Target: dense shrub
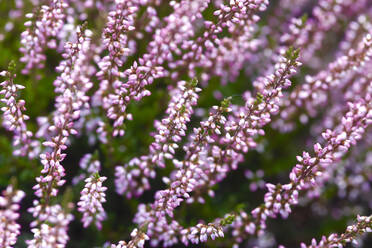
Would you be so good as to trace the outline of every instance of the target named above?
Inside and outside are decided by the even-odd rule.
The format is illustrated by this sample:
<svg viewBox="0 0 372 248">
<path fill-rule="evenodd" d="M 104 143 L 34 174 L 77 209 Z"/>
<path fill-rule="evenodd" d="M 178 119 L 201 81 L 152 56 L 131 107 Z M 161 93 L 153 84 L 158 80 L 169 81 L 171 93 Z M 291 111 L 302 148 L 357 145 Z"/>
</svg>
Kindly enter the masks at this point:
<svg viewBox="0 0 372 248">
<path fill-rule="evenodd" d="M 363 234 L 372 231 L 372 145 L 372 100 L 372 23 L 372 0 L 172 0 L 8 0 L 0 2 L 1 19 L 0 48 L 2 126 L 0 140 L 0 188 L 4 189 L 0 197 L 0 247 L 292 247 L 342 247 L 348 245 L 372 247 L 371 238 Z"/>
</svg>

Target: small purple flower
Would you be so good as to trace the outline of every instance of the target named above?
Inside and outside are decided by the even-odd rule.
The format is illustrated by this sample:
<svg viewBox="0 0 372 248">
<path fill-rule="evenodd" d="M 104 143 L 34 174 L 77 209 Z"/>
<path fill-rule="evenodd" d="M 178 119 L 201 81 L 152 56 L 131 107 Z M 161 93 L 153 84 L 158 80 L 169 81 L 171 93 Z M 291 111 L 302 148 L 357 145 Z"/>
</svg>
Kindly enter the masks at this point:
<svg viewBox="0 0 372 248">
<path fill-rule="evenodd" d="M 20 233 L 21 226 L 15 221 L 20 217 L 18 211 L 20 207 L 19 204 L 22 199 L 25 195 L 24 191 L 16 190 L 12 187 L 14 186 L 9 185 L 2 193 L 0 197 L 0 247 L 14 247 L 17 241 L 17 237 Z"/>
<path fill-rule="evenodd" d="M 25 102 L 23 99 L 19 99 L 19 91 L 25 88 L 24 86 L 15 83 L 14 80 L 16 76 L 13 72 L 9 71 L 1 71 L 0 76 L 6 77 L 6 80 L 0 83 L 1 88 L 0 95 L 4 96 L 0 100 L 2 102 L 6 105 L 0 109 L 4 112 L 3 116 L 4 118 L 3 122 L 3 126 L 14 134 L 13 139 L 13 144 L 15 148 L 13 154 L 17 156 L 29 156 L 29 158 L 34 158 L 38 153 L 39 147 L 39 143 L 37 140 L 33 140 L 33 133 L 29 131 L 27 127 L 26 122 L 30 117 L 23 113 L 26 111 Z M 10 65 L 10 67 L 14 67 L 14 65 Z"/>
<path fill-rule="evenodd" d="M 106 214 L 102 205 L 102 203 L 106 202 L 106 197 L 105 192 L 108 188 L 101 185 L 106 179 L 106 177 L 101 177 L 97 174 L 95 174 L 85 180 L 86 183 L 84 188 L 81 192 L 80 200 L 77 205 L 78 205 L 78 211 L 84 214 L 82 220 L 84 227 L 89 226 L 91 222 L 94 222 L 98 229 L 101 229 L 102 225 L 101 222 L 106 218 Z"/>
</svg>

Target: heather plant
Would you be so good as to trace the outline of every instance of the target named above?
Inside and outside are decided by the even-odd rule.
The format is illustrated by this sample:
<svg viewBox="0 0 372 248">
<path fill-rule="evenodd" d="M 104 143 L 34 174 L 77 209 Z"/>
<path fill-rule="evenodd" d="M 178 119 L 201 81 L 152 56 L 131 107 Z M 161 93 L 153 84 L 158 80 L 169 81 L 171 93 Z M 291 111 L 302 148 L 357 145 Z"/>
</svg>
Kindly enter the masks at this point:
<svg viewBox="0 0 372 248">
<path fill-rule="evenodd" d="M 137 248 L 148 247 L 310 247 L 372 247 L 372 156 L 372 1 L 365 0 L 86 0 L 0 0 L 0 69 L 0 122 L 0 248 L 17 247 L 42 248 L 83 247 Z"/>
</svg>

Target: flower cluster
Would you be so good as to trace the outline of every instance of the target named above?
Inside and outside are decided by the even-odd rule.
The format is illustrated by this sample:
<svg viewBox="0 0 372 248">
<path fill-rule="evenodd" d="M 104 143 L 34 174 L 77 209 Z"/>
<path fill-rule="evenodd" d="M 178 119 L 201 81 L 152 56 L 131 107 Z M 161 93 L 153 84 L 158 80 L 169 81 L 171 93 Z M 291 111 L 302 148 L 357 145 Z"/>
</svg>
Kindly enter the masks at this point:
<svg viewBox="0 0 372 248">
<path fill-rule="evenodd" d="M 355 13 L 358 13 L 358 9 L 362 8 L 366 5 L 364 0 L 358 1 L 347 0 L 343 1 L 321 0 L 313 10 L 312 13 L 314 15 L 314 19 L 309 23 L 309 28 L 307 32 L 309 38 L 304 48 L 302 57 L 303 56 L 304 60 L 314 62 L 316 68 L 317 61 L 312 60 L 313 55 L 322 45 L 326 37 L 327 32 L 333 28 L 337 28 L 338 21 L 342 19 L 342 17 L 346 15 L 351 16 Z"/>
<path fill-rule="evenodd" d="M 169 185 L 169 189 L 158 191 L 155 196 L 155 201 L 149 210 L 140 206 L 135 220 L 141 226 L 147 226 L 148 234 L 154 236 L 149 233 L 159 233 L 159 230 L 170 229 L 163 226 L 168 223 L 163 219 L 167 216 L 173 217 L 175 208 L 179 206 L 184 199 L 190 199 L 191 192 L 204 188 L 208 189 L 216 183 L 224 178 L 228 170 L 235 169 L 237 165 L 242 159 L 240 152 L 247 152 L 249 147 L 255 147 L 254 137 L 259 134 L 263 134 L 262 127 L 270 121 L 270 114 L 274 114 L 278 108 L 279 96 L 281 96 L 281 90 L 290 86 L 290 82 L 288 78 L 296 71 L 295 68 L 299 66 L 298 57 L 298 52 L 291 47 L 280 59 L 279 63 L 275 67 L 277 71 L 273 74 L 261 80 L 262 88 L 256 99 L 248 95 L 245 107 L 236 119 L 232 116 L 229 122 L 222 113 L 232 111 L 228 106 L 228 102 L 224 101 L 220 107 L 215 107 L 211 113 L 207 121 L 201 122 L 201 127 L 195 130 L 190 142 L 183 147 L 186 153 L 184 161 L 172 160 L 177 168 L 170 178 L 163 179 Z M 221 138 L 221 145 L 225 145 L 225 150 L 220 149 L 216 145 Z M 162 235 L 161 240 L 173 240 L 167 235 Z M 191 235 L 186 235 L 196 242 L 196 238 Z M 203 203 L 203 198 L 199 197 L 199 201 Z M 206 241 L 204 234 L 201 240 Z M 210 152 L 213 157 L 209 157 Z"/>
<path fill-rule="evenodd" d="M 64 214 L 64 211 L 59 204 L 54 205 L 50 205 L 51 198 L 57 196 L 58 188 L 66 182 L 63 178 L 65 174 L 65 170 L 61 163 L 67 155 L 63 151 L 67 149 L 68 136 L 77 134 L 77 132 L 73 127 L 73 120 L 79 118 L 81 108 L 89 106 L 87 102 L 90 98 L 84 94 L 93 86 L 89 81 L 89 75 L 94 73 L 89 65 L 90 39 L 91 31 L 78 28 L 77 33 L 77 39 L 76 43 L 67 43 L 65 47 L 66 51 L 64 55 L 65 59 L 57 68 L 62 74 L 54 83 L 56 87 L 55 91 L 60 94 L 56 97 L 54 124 L 49 126 L 49 130 L 56 134 L 49 140 L 42 142 L 44 146 L 52 150 L 41 154 L 40 157 L 43 168 L 41 171 L 42 175 L 36 178 L 37 184 L 33 187 L 35 194 L 40 200 L 35 200 L 33 208 L 28 209 L 36 219 L 30 225 L 39 227 L 33 229 L 34 239 L 27 242 L 30 246 L 35 245 L 35 246 L 47 244 L 57 244 L 62 245 L 66 244 L 68 238 L 66 229 L 73 215 Z M 59 232 L 65 233 L 62 237 L 51 240 L 55 234 L 57 237 Z M 64 219 L 63 224 L 58 223 L 60 218 Z"/>
<path fill-rule="evenodd" d="M 3 192 L 2 196 L 0 196 L 0 247 L 13 247 L 17 241 L 17 237 L 20 233 L 20 229 L 21 227 L 16 221 L 19 217 L 20 214 L 18 212 L 20 208 L 19 204 L 22 199 L 25 195 L 24 191 L 15 190 L 13 186 L 9 185 Z"/>
<path fill-rule="evenodd" d="M 143 248 L 146 241 L 147 240 L 149 240 L 149 237 L 145 234 L 143 232 L 139 231 L 136 229 L 134 229 L 131 234 L 132 240 L 128 243 L 124 242 L 126 241 L 121 241 L 116 245 L 111 245 L 111 248 Z"/>
<path fill-rule="evenodd" d="M 202 36 L 195 40 L 185 41 L 184 47 L 190 50 L 182 56 L 182 60 L 176 62 L 176 66 L 187 66 L 189 70 L 189 76 L 192 77 L 196 76 L 196 68 L 202 68 L 207 71 L 200 76 L 205 83 L 214 75 L 220 76 L 223 84 L 228 82 L 228 80 L 234 80 L 237 76 L 244 63 L 250 56 L 252 50 L 255 50 L 257 43 L 253 38 L 253 28 L 260 19 L 256 12 L 265 11 L 268 4 L 267 0 L 250 1 L 237 0 L 229 1 L 228 5 L 221 5 L 219 10 L 217 10 L 213 13 L 218 19 L 217 24 L 210 21 L 204 21 L 205 30 Z M 217 34 L 221 33 L 226 28 L 232 37 L 219 37 Z M 227 71 L 225 68 L 229 68 Z"/>
<path fill-rule="evenodd" d="M 189 242 L 189 241 L 194 244 L 198 244 L 200 240 L 200 242 L 206 242 L 209 236 L 213 240 L 218 237 L 224 237 L 224 234 L 222 230 L 222 227 L 211 224 L 206 225 L 202 224 L 198 224 L 194 227 L 192 227 L 188 229 L 185 229 L 181 231 L 182 236 L 182 240 L 187 246 Z"/>
<path fill-rule="evenodd" d="M 200 89 L 196 86 L 198 81 L 194 80 L 190 82 L 180 81 L 175 89 L 170 93 L 171 97 L 167 110 L 165 111 L 167 115 L 164 119 L 155 122 L 155 127 L 157 131 L 154 135 L 155 141 L 149 146 L 149 155 L 144 155 L 139 158 L 133 158 L 127 165 L 116 167 L 116 184 L 118 194 L 125 194 L 129 197 L 133 195 L 138 196 L 142 194 L 142 192 L 150 187 L 148 178 L 154 178 L 156 174 L 154 169 L 157 167 L 165 168 L 165 159 L 170 160 L 174 158 L 175 151 L 178 147 L 178 143 L 186 133 L 187 128 L 186 125 L 190 120 L 193 111 L 192 107 L 196 105 Z"/>
<path fill-rule="evenodd" d="M 48 47 L 53 49 L 57 48 L 57 41 L 56 39 L 63 26 L 65 17 L 65 10 L 68 6 L 64 0 L 49 0 L 47 4 L 36 8 L 34 13 L 29 13 L 25 16 L 30 19 L 25 24 L 26 30 L 21 35 L 21 47 L 19 51 L 23 53 L 23 57 L 20 60 L 26 65 L 22 72 L 26 74 L 30 73 L 34 69 L 40 69 L 44 67 L 44 62 L 46 58 L 44 52 L 45 48 Z"/>
<path fill-rule="evenodd" d="M 104 108 L 108 108 L 110 106 L 108 101 L 107 96 L 111 88 L 118 84 L 121 77 L 123 77 L 123 73 L 118 70 L 124 64 L 122 58 L 129 55 L 132 51 L 129 47 L 131 43 L 127 34 L 135 29 L 135 17 L 138 10 L 137 1 L 127 1 L 117 0 L 115 3 L 115 8 L 113 11 L 109 12 L 106 26 L 103 32 L 102 42 L 104 47 L 108 50 L 108 55 L 104 56 L 98 63 L 100 69 L 97 73 L 97 76 L 101 82 L 100 87 L 95 93 L 94 100 L 95 104 L 101 104 Z"/>
<path fill-rule="evenodd" d="M 248 150 L 256 148 L 257 144 L 255 140 L 258 136 L 262 136 L 265 134 L 263 127 L 271 121 L 271 115 L 277 114 L 280 99 L 283 95 L 282 90 L 288 88 L 291 84 L 290 77 L 296 72 L 296 68 L 302 64 L 298 60 L 298 50 L 294 50 L 293 48 L 289 48 L 279 59 L 278 63 L 274 66 L 275 72 L 264 77 L 257 79 L 253 84 L 259 88 L 256 97 L 251 96 L 249 91 L 245 95 L 246 102 L 244 107 L 238 107 L 227 119 L 223 132 L 218 139 L 214 138 L 217 144 L 210 143 L 211 147 L 207 148 L 211 152 L 212 156 L 206 158 L 206 164 L 198 167 L 205 169 L 203 173 L 197 180 L 197 185 L 194 186 L 196 191 L 206 191 L 213 196 L 212 187 L 225 178 L 228 171 L 237 169 L 237 164 L 243 160 L 243 154 L 248 152 Z"/>
<path fill-rule="evenodd" d="M 114 136 L 118 135 L 122 136 L 124 133 L 123 124 L 124 120 L 131 119 L 131 114 L 126 113 L 127 106 L 131 100 L 139 100 L 151 94 L 145 87 L 153 82 L 157 78 L 165 76 L 165 71 L 161 64 L 172 58 L 172 48 L 176 49 L 179 44 L 186 38 L 193 34 L 190 21 L 194 21 L 196 15 L 206 7 L 206 1 L 183 1 L 179 4 L 172 0 L 171 4 L 176 11 L 167 18 L 167 25 L 154 33 L 153 41 L 150 42 L 147 49 L 148 53 L 144 54 L 137 62 L 134 62 L 132 66 L 123 73 L 127 79 L 127 83 L 123 83 L 119 81 L 114 85 L 115 92 L 108 95 L 109 101 L 108 117 L 115 120 L 114 125 Z M 167 46 L 162 42 L 168 42 Z"/>
<path fill-rule="evenodd" d="M 340 235 L 336 234 L 332 234 L 327 237 L 324 235 L 318 243 L 315 239 L 312 240 L 311 245 L 307 246 L 306 244 L 302 243 L 301 248 L 311 248 L 334 247 L 342 247 L 348 243 L 352 242 L 353 244 L 358 245 L 356 238 L 362 233 L 368 233 L 372 232 L 372 216 L 357 216 L 357 223 L 354 224 L 347 227 L 346 231 Z"/>
<path fill-rule="evenodd" d="M 101 184 L 108 178 L 104 177 L 100 177 L 97 173 L 84 180 L 86 183 L 84 188 L 81 192 L 80 200 L 77 205 L 79 206 L 78 211 L 84 214 L 82 220 L 84 227 L 88 227 L 93 220 L 99 230 L 102 227 L 101 222 L 106 218 L 106 214 L 103 208 L 102 203 L 106 202 L 105 195 L 105 191 L 108 189 Z"/>
<path fill-rule="evenodd" d="M 125 134 L 122 125 L 125 119 L 131 119 L 131 115 L 126 112 L 127 106 L 132 99 L 138 101 L 142 98 L 151 94 L 151 92 L 145 88 L 157 78 L 163 77 L 168 74 L 162 65 L 166 60 L 171 68 L 185 68 L 191 77 L 196 76 L 194 71 L 198 64 L 196 63 L 203 59 L 207 51 L 214 46 L 214 42 L 218 40 L 216 35 L 222 32 L 224 27 L 229 26 L 233 26 L 233 23 L 239 23 L 246 18 L 251 19 L 255 12 L 260 10 L 264 10 L 268 0 L 259 1 L 255 0 L 241 1 L 230 1 L 230 6 L 223 6 L 213 14 L 218 17 L 218 22 L 215 24 L 209 21 L 205 24 L 206 30 L 203 35 L 187 42 L 188 38 L 193 37 L 194 32 L 191 26 L 201 16 L 201 12 L 207 7 L 208 1 L 196 1 L 183 1 L 180 3 L 170 2 L 176 11 L 167 18 L 168 23 L 165 27 L 155 32 L 153 40 L 148 44 L 148 52 L 138 62 L 134 62 L 130 69 L 124 72 L 128 79 L 126 83 L 118 83 L 115 87 L 115 93 L 108 96 L 110 100 L 110 107 L 108 110 L 108 117 L 114 120 L 114 136 Z M 176 56 L 182 52 L 178 47 L 180 46 L 185 50 L 182 59 L 177 63 L 174 59 L 173 52 Z M 168 41 L 167 46 L 162 42 Z M 172 75 L 173 79 L 177 75 Z"/>
<path fill-rule="evenodd" d="M 31 228 L 31 231 L 35 237 L 31 240 L 27 240 L 26 242 L 29 248 L 50 247 L 64 247 L 67 243 L 69 238 L 67 229 L 69 224 L 73 219 L 73 215 L 65 212 L 60 205 L 52 205 L 47 207 L 41 211 L 40 207 L 36 207 L 29 210 L 34 214 L 38 214 L 40 220 L 46 221 L 38 227 Z"/>
<path fill-rule="evenodd" d="M 325 171 L 324 176 L 318 179 L 319 183 L 316 184 L 320 185 L 310 191 L 309 198 L 312 196 L 319 196 L 323 190 L 324 192 L 324 184 L 327 183 L 333 185 L 337 185 L 338 191 L 337 196 L 342 199 L 347 199 L 350 201 L 355 202 L 361 200 L 365 201 L 369 204 L 371 204 L 370 196 L 372 192 L 369 183 L 370 179 L 372 176 L 372 153 L 368 149 L 370 142 L 366 141 L 353 151 L 352 152 L 354 156 L 352 156 L 341 162 L 331 170 Z M 370 135 L 366 137 L 370 140 Z"/>
<path fill-rule="evenodd" d="M 265 195 L 264 204 L 252 210 L 251 217 L 244 212 L 242 212 L 239 220 L 233 224 L 235 229 L 234 233 L 240 239 L 240 229 L 249 234 L 262 233 L 266 226 L 266 221 L 268 217 L 274 218 L 279 214 L 286 219 L 291 212 L 291 205 L 298 204 L 299 192 L 309 189 L 316 185 L 318 177 L 322 176 L 323 171 L 341 159 L 346 152 L 361 139 L 367 128 L 372 122 L 372 109 L 371 102 L 365 102 L 365 100 L 361 100 L 354 103 L 349 103 L 349 110 L 342 119 L 342 122 L 332 130 L 328 129 L 321 134 L 326 142 L 323 146 L 318 143 L 314 144 L 314 157 L 307 152 L 303 152 L 302 156 L 296 156 L 298 162 L 289 175 L 291 182 L 283 185 L 279 184 L 275 185 L 270 183 L 266 184 L 268 191 Z"/>
<path fill-rule="evenodd" d="M 42 173 L 47 176 L 42 176 L 36 179 L 38 183 L 34 188 L 38 197 L 44 197 L 48 198 L 57 194 L 56 185 L 61 186 L 65 181 L 60 179 L 64 176 L 64 169 L 60 163 L 66 155 L 61 152 L 67 148 L 66 143 L 69 135 L 77 133 L 73 126 L 73 120 L 78 118 L 82 107 L 87 107 L 87 102 L 89 98 L 84 94 L 92 86 L 85 74 L 90 72 L 90 69 L 83 70 L 86 65 L 89 48 L 89 38 L 84 38 L 86 36 L 79 36 L 78 40 L 76 44 L 70 43 L 66 45 L 65 61 L 62 62 L 58 69 L 63 72 L 59 78 L 55 81 L 56 93 L 60 93 L 56 99 L 56 110 L 54 118 L 54 125 L 50 126 L 49 130 L 57 134 L 51 140 L 43 142 L 43 145 L 51 148 L 53 152 L 47 152 L 40 155 L 41 161 L 44 166 Z M 81 34 L 79 28 L 78 33 Z M 87 33 L 89 37 L 89 30 Z"/>
<path fill-rule="evenodd" d="M 357 44 L 363 36 L 363 34 L 367 33 L 372 28 L 372 24 L 369 17 L 367 15 L 361 14 L 363 15 L 358 16 L 357 20 L 351 22 L 345 32 L 345 36 L 344 40 L 340 43 L 340 50 L 341 52 L 345 52 L 356 46 L 357 46 Z"/>
<path fill-rule="evenodd" d="M 366 34 L 356 49 L 353 48 L 348 51 L 346 55 L 340 57 L 335 61 L 329 64 L 328 70 L 322 71 L 314 76 L 309 76 L 305 77 L 306 83 L 298 86 L 282 104 L 283 109 L 280 114 L 280 118 L 275 125 L 284 131 L 292 130 L 294 125 L 293 121 L 287 121 L 300 113 L 300 121 L 306 123 L 310 117 L 314 117 L 318 112 L 319 107 L 326 103 L 327 96 L 331 89 L 343 86 L 341 80 L 357 70 L 361 70 L 363 67 L 370 59 L 372 55 L 372 38 L 371 34 Z"/>
<path fill-rule="evenodd" d="M 32 147 L 37 148 L 39 147 L 39 143 L 35 140 L 32 140 L 33 134 L 27 127 L 26 122 L 30 117 L 23 113 L 26 111 L 25 102 L 23 99 L 20 99 L 19 94 L 20 90 L 24 89 L 24 86 L 15 83 L 14 80 L 16 76 L 12 71 L 15 69 L 13 64 L 11 64 L 8 71 L 2 71 L 0 76 L 6 77 L 6 80 L 0 83 L 1 88 L 0 94 L 3 95 L 1 102 L 5 103 L 5 106 L 0 109 L 4 112 L 3 117 L 3 126 L 8 130 L 14 133 L 13 138 L 13 145 L 17 148 L 13 150 L 13 155 L 24 156 L 28 155 L 31 159 L 37 155 L 37 150 L 31 151 Z"/>
</svg>

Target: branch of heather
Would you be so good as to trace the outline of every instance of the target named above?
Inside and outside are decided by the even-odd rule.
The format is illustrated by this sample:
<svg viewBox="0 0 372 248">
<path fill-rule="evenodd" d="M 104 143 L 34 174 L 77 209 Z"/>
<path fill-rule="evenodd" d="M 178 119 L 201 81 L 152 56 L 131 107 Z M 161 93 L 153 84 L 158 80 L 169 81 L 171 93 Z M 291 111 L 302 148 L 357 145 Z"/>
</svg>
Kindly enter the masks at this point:
<svg viewBox="0 0 372 248">
<path fill-rule="evenodd" d="M 303 152 L 302 156 L 297 156 L 298 163 L 292 170 L 289 176 L 291 181 L 285 185 L 278 184 L 276 185 L 268 183 L 267 185 L 268 191 L 265 195 L 265 203 L 253 210 L 250 215 L 242 211 L 237 221 L 233 222 L 234 234 L 240 243 L 243 234 L 262 234 L 266 226 L 266 221 L 268 217 L 275 218 L 279 212 L 284 219 L 291 213 L 291 205 L 297 205 L 299 192 L 313 187 L 316 183 L 316 178 L 322 176 L 323 171 L 334 163 L 340 160 L 345 153 L 361 139 L 366 129 L 372 122 L 372 104 L 362 99 L 353 103 L 349 103 L 349 110 L 342 119 L 342 122 L 332 130 L 328 129 L 321 134 L 326 143 L 322 145 L 317 142 L 314 146 L 314 155 L 312 156 L 307 152 Z"/>
<path fill-rule="evenodd" d="M 41 154 L 40 157 L 43 168 L 41 171 L 42 175 L 36 178 L 37 184 L 33 187 L 35 194 L 39 199 L 34 201 L 33 207 L 29 209 L 35 219 L 31 224 L 34 235 L 34 239 L 27 241 L 29 247 L 36 247 L 55 246 L 64 247 L 68 240 L 67 227 L 73 216 L 65 212 L 59 204 L 52 204 L 52 199 L 58 195 L 58 188 L 64 184 L 65 170 L 61 163 L 67 155 L 63 151 L 67 149 L 67 142 L 70 135 L 76 135 L 77 131 L 73 128 L 74 120 L 78 119 L 82 108 L 87 108 L 89 99 L 86 93 L 93 85 L 88 79 L 94 72 L 90 65 L 90 60 L 89 51 L 91 48 L 90 37 L 92 32 L 83 27 L 77 29 L 77 40 L 75 43 L 67 42 L 65 46 L 64 60 L 60 64 L 57 69 L 61 74 L 54 83 L 57 95 L 55 105 L 56 109 L 53 119 L 54 123 L 48 129 L 55 134 L 50 140 L 43 142 L 43 145 L 51 150 Z"/>
<path fill-rule="evenodd" d="M 153 135 L 155 140 L 149 147 L 149 154 L 131 159 L 125 166 L 117 166 L 115 176 L 116 191 L 120 194 L 125 194 L 128 198 L 141 195 L 144 191 L 150 188 L 150 184 L 148 178 L 155 178 L 156 174 L 155 170 L 157 167 L 164 168 L 166 160 L 170 160 L 174 158 L 175 152 L 178 147 L 178 144 L 186 134 L 187 129 L 187 125 L 193 112 L 193 108 L 196 104 L 198 99 L 198 94 L 201 90 L 197 85 L 197 79 L 190 82 L 180 81 L 175 89 L 170 92 L 171 98 L 166 112 L 167 116 L 160 121 L 155 121 L 155 127 L 158 131 Z"/>
<path fill-rule="evenodd" d="M 19 97 L 20 93 L 20 90 L 24 89 L 25 87 L 21 85 L 14 82 L 16 76 L 15 71 L 15 66 L 14 62 L 9 65 L 9 70 L 0 72 L 0 76 L 5 77 L 7 79 L 0 84 L 1 88 L 0 95 L 2 95 L 1 102 L 5 103 L 5 106 L 0 109 L 3 111 L 3 125 L 8 131 L 13 132 L 13 144 L 15 148 L 13 154 L 17 156 L 27 156 L 31 158 L 35 157 L 39 146 L 39 142 L 33 139 L 32 141 L 33 133 L 27 129 L 26 121 L 29 119 L 29 116 L 23 113 L 26 112 L 25 101 Z"/>
<path fill-rule="evenodd" d="M 146 227 L 148 236 L 152 238 L 160 230 L 168 229 L 163 226 L 167 223 L 165 219 L 167 215 L 172 218 L 174 210 L 185 199 L 190 198 L 190 193 L 198 187 L 202 187 L 208 182 L 213 185 L 214 180 L 208 181 L 208 175 L 212 174 L 216 171 L 224 175 L 226 174 L 226 166 L 236 168 L 237 163 L 241 160 L 241 156 L 238 152 L 247 151 L 249 146 L 254 144 L 252 137 L 258 134 L 263 134 L 262 127 L 270 121 L 270 114 L 276 113 L 278 109 L 278 103 L 282 88 L 287 88 L 291 84 L 288 78 L 297 71 L 294 69 L 299 66 L 298 57 L 300 51 L 290 48 L 282 57 L 276 67 L 276 71 L 273 75 L 268 75 L 261 93 L 258 93 L 256 98 L 251 97 L 247 99 L 246 108 L 233 123 L 229 125 L 224 116 L 220 116 L 223 111 L 231 111 L 224 102 L 225 107 L 216 109 L 216 114 L 209 117 L 207 121 L 201 123 L 201 128 L 195 129 L 192 141 L 184 147 L 186 154 L 183 161 L 173 160 L 177 168 L 174 174 L 174 177 L 169 180 L 169 189 L 158 191 L 155 196 L 155 202 L 151 205 L 150 209 L 140 205 L 135 221 L 140 225 L 140 228 Z M 223 138 L 225 147 L 220 153 L 213 151 L 212 153 L 214 157 L 209 157 L 208 151 L 211 147 L 216 151 L 214 135 L 221 136 L 223 129 L 227 130 L 226 134 Z M 209 233 L 211 234 L 220 233 L 219 231 Z M 214 159 L 218 162 L 211 163 Z M 223 160 L 226 164 L 221 165 Z M 224 167 L 223 170 L 217 167 Z M 195 238 L 191 239 L 196 242 Z M 164 241 L 168 239 L 163 238 Z"/>
<path fill-rule="evenodd" d="M 354 245 L 358 245 L 357 238 L 363 234 L 372 232 L 372 216 L 359 216 L 358 214 L 356 223 L 347 227 L 345 232 L 341 234 L 337 234 L 333 233 L 327 237 L 323 235 L 321 239 L 318 243 L 315 238 L 311 240 L 311 245 L 307 245 L 301 242 L 301 248 L 316 248 L 339 247 L 344 247 L 348 243 L 353 243 Z"/>
</svg>

